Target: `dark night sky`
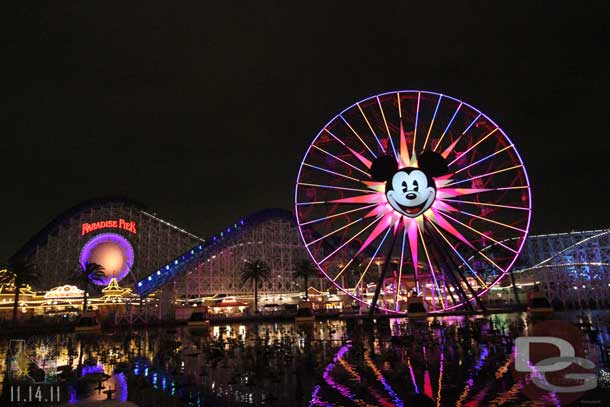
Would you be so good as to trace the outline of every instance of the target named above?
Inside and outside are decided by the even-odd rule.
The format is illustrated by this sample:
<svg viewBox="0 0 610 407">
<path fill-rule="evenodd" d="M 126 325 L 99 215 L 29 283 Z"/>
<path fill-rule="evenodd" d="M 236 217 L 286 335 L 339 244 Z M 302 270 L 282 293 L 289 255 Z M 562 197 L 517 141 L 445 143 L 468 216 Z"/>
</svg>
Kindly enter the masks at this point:
<svg viewBox="0 0 610 407">
<path fill-rule="evenodd" d="M 420 89 L 436 91 L 460 98 L 485 112 L 505 129 L 523 156 L 533 189 L 533 233 L 610 227 L 608 158 L 610 151 L 608 101 L 610 85 L 610 14 L 607 1 L 585 2 L 499 2 L 407 2 L 369 2 L 361 7 L 353 2 L 199 2 L 192 4 L 156 1 L 135 3 L 79 2 L 53 2 L 36 10 L 26 1 L 10 17 L 10 32 L 4 54 L 2 133 L 2 231 L 0 237 L 0 262 L 61 211 L 90 197 L 123 194 L 147 204 L 157 215 L 204 237 L 244 215 L 265 207 L 292 208 L 294 181 L 302 155 L 319 129 L 339 110 L 369 95 L 394 89 Z"/>
</svg>

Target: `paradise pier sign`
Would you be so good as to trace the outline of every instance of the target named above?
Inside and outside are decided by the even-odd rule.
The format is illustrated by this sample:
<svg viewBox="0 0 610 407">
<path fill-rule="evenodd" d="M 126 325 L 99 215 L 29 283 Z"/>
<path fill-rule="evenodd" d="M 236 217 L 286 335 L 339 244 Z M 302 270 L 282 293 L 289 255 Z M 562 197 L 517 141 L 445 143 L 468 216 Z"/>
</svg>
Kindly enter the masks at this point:
<svg viewBox="0 0 610 407">
<path fill-rule="evenodd" d="M 116 220 L 111 220 L 101 221 L 90 223 L 83 223 L 81 229 L 81 236 L 100 229 L 111 228 L 115 228 L 125 230 L 134 234 L 138 233 L 137 232 L 136 225 L 136 221 L 128 221 L 124 219 L 120 219 Z"/>
</svg>

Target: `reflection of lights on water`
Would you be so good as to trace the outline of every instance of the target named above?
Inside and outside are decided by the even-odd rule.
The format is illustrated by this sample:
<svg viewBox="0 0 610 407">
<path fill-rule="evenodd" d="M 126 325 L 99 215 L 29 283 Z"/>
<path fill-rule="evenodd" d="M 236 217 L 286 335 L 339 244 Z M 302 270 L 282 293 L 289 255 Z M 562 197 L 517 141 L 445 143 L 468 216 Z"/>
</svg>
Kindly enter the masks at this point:
<svg viewBox="0 0 610 407">
<path fill-rule="evenodd" d="M 128 388 L 127 381 L 124 374 L 121 372 L 114 375 L 115 377 L 116 388 L 117 392 L 116 395 L 116 399 L 121 402 L 125 402 L 127 401 L 128 393 Z"/>
<path fill-rule="evenodd" d="M 481 369 L 488 355 L 489 351 L 486 345 L 482 345 L 483 347 L 481 354 L 477 363 L 474 367 L 474 371 L 472 371 L 467 382 L 465 387 L 457 402 L 456 406 L 461 406 L 463 401 L 465 400 L 469 393 L 474 383 L 474 377 L 477 372 Z M 484 388 L 481 392 L 485 392 Z"/>
<path fill-rule="evenodd" d="M 98 365 L 90 366 L 83 366 L 81 373 L 81 377 L 83 377 L 90 374 L 100 373 L 104 373 L 104 366 L 100 364 L 96 364 Z"/>
<path fill-rule="evenodd" d="M 420 393 L 415 377 L 413 369 L 410 361 L 410 357 L 407 358 L 407 363 L 411 378 L 415 393 L 418 394 Z"/>
<path fill-rule="evenodd" d="M 320 390 L 320 385 L 316 385 L 313 390 L 312 395 L 311 401 L 309 405 L 310 407 L 312 406 L 321 404 L 321 401 L 318 395 L 318 394 Z"/>
<path fill-rule="evenodd" d="M 398 396 L 391 387 L 386 381 L 385 378 L 370 358 L 369 351 L 365 351 L 364 355 L 366 363 L 373 371 L 378 381 L 383 385 L 387 392 L 391 395 L 394 400 L 396 406 L 401 407 L 404 405 Z"/>
<path fill-rule="evenodd" d="M 610 387 L 610 371 L 606 368 L 602 368 L 599 370 L 598 383 L 601 388 L 606 388 Z"/>
<path fill-rule="evenodd" d="M 359 402 L 359 388 L 351 385 L 358 382 L 353 379 L 352 373 L 362 375 L 363 391 L 371 397 L 374 404 L 385 405 L 380 400 L 386 400 L 389 405 L 399 405 L 389 389 L 393 388 L 410 393 L 414 389 L 407 382 L 412 381 L 411 372 L 415 378 L 415 384 L 423 386 L 417 390 L 433 399 L 437 407 L 449 403 L 455 404 L 456 400 L 463 391 L 463 386 L 470 385 L 470 390 L 463 404 L 478 402 L 482 405 L 495 405 L 489 401 L 498 395 L 492 394 L 493 385 L 484 396 L 480 391 L 479 385 L 502 380 L 502 395 L 496 399 L 509 399 L 512 395 L 504 393 L 510 387 L 504 387 L 510 380 L 509 376 L 510 369 L 508 365 L 510 361 L 504 359 L 504 348 L 500 348 L 501 355 L 495 366 L 498 370 L 495 375 L 487 371 L 485 375 L 480 374 L 490 364 L 484 360 L 491 357 L 494 348 L 478 345 L 479 353 L 472 358 L 466 356 L 462 362 L 464 373 L 468 374 L 474 370 L 480 369 L 477 375 L 473 376 L 472 384 L 467 383 L 468 376 L 458 382 L 463 376 L 455 376 L 453 371 L 444 372 L 444 359 L 449 357 L 448 361 L 453 367 L 459 360 L 454 353 L 453 346 L 445 346 L 461 339 L 453 330 L 446 330 L 446 335 L 442 334 L 443 329 L 431 325 L 432 336 L 437 339 L 435 347 L 426 346 L 425 352 L 420 344 L 416 353 L 401 353 L 396 361 L 402 361 L 402 374 L 391 369 L 394 362 L 384 366 L 385 357 L 376 360 L 367 336 L 364 340 L 370 353 L 365 356 L 360 352 L 352 354 L 352 348 L 343 353 L 344 363 L 353 362 L 344 369 L 340 359 L 334 359 L 335 367 L 327 372 L 333 377 L 320 378 L 321 387 L 314 388 L 312 383 L 306 390 L 312 398 L 309 405 L 335 405 L 338 399 L 322 400 L 329 390 L 336 397 L 343 398 L 343 393 L 331 385 L 338 385 L 341 390 L 348 391 L 355 402 Z M 91 356 L 100 360 L 100 352 L 104 357 L 111 356 L 133 363 L 131 373 L 144 377 L 145 371 L 148 377 L 146 382 L 150 387 L 152 381 L 157 389 L 162 390 L 161 379 L 166 376 L 164 389 L 167 398 L 171 394 L 178 398 L 192 398 L 192 405 L 206 405 L 209 401 L 204 395 L 207 389 L 208 394 L 222 394 L 233 402 L 255 405 L 260 402 L 261 390 L 257 386 L 251 387 L 253 375 L 244 373 L 234 385 L 224 384 L 231 374 L 237 374 L 243 370 L 241 363 L 244 359 L 238 352 L 231 356 L 230 352 L 226 359 L 228 367 L 218 372 L 209 367 L 198 364 L 206 355 L 205 350 L 200 349 L 202 357 L 171 360 L 171 372 L 184 372 L 184 379 L 193 375 L 198 385 L 202 387 L 198 390 L 188 390 L 181 387 L 181 378 L 166 370 L 167 366 L 163 367 L 152 363 L 163 340 L 163 333 L 157 336 L 157 331 L 151 330 L 139 340 L 129 339 L 129 351 L 124 355 L 121 347 L 107 344 L 117 339 L 102 340 L 96 350 L 92 350 Z M 240 335 L 239 340 L 231 341 L 231 351 L 242 348 L 241 342 L 247 335 L 246 349 L 252 348 L 256 335 L 260 334 L 259 343 L 266 343 L 272 349 L 280 336 L 289 337 L 288 346 L 294 357 L 294 364 L 298 363 L 306 344 L 312 341 L 312 355 L 320 364 L 326 357 L 324 352 L 336 352 L 342 346 L 337 342 L 316 342 L 319 329 L 323 331 L 326 338 L 334 330 L 333 337 L 337 338 L 350 332 L 345 327 L 345 323 L 337 323 L 325 321 L 314 330 L 315 338 L 309 337 L 311 331 L 296 328 L 279 323 L 275 332 L 276 324 L 261 324 L 247 327 L 240 324 L 233 324 L 229 330 L 222 325 L 217 334 L 225 339 L 221 342 L 227 343 L 227 332 Z M 180 330 L 175 339 L 182 342 L 184 347 L 189 344 L 188 340 L 192 340 L 199 344 L 205 342 L 213 343 L 212 332 L 204 338 L 191 338 L 187 333 Z M 281 399 L 293 390 L 296 383 L 289 381 L 274 387 L 274 396 L 278 396 L 277 391 L 282 392 Z M 382 356 L 395 346 L 387 342 L 374 340 L 375 347 L 380 346 Z M 512 325 L 518 317 L 506 319 L 502 317 L 492 321 L 495 328 L 508 322 Z M 447 386 L 459 386 L 454 393 L 447 394 L 443 381 L 447 381 Z M 59 352 L 62 358 L 72 352 L 61 346 Z M 197 375 L 199 367 L 207 372 L 201 378 Z M 420 364 L 422 355 L 427 360 L 425 365 Z M 120 398 L 119 387 L 114 398 Z M 39 351 L 44 353 L 45 347 L 41 345 Z M 407 356 L 411 356 L 414 359 L 407 362 Z M 316 346 L 324 343 L 324 349 Z M 432 376 L 437 368 L 438 376 Z M 606 374 L 610 380 L 610 369 Z M 199 393 L 203 399 L 197 400 Z M 375 368 L 367 366 L 370 362 Z M 247 391 L 246 385 L 253 390 Z M 219 380 L 218 386 L 213 380 Z M 444 325 L 446 318 L 441 318 Z M 447 344 L 442 340 L 447 337 Z M 448 353 L 445 358 L 444 354 L 446 349 Z M 370 355 L 371 361 L 365 360 Z M 277 405 L 284 405 L 281 400 Z M 323 364 L 320 370 L 325 369 Z M 366 378 L 372 381 L 367 383 Z M 520 399 L 517 393 L 516 400 Z M 327 383 L 328 378 L 332 384 Z M 439 386 L 435 390 L 434 385 Z"/>
<path fill-rule="evenodd" d="M 349 363 L 342 358 L 337 359 L 341 365 L 354 379 L 358 383 L 362 382 L 361 376 L 351 367 Z M 380 395 L 375 389 L 370 386 L 367 386 L 369 392 L 383 405 L 390 405 L 389 401 Z M 361 400 L 355 400 L 356 404 L 361 404 Z M 398 399 L 399 406 L 402 406 L 402 402 Z"/>
<path fill-rule="evenodd" d="M 424 375 L 424 394 L 430 398 L 431 399 L 433 399 L 433 392 L 431 382 L 430 374 L 429 370 L 425 370 Z"/>
<path fill-rule="evenodd" d="M 69 401 L 68 401 L 70 404 L 78 402 L 77 401 L 77 396 L 76 389 L 72 387 L 69 387 Z"/>
<path fill-rule="evenodd" d="M 438 383 L 437 398 L 437 402 L 436 407 L 440 407 L 441 399 L 442 382 L 444 370 L 444 347 L 445 343 L 443 341 L 443 343 L 440 350 L 440 356 L 439 377 Z"/>
<path fill-rule="evenodd" d="M 500 406 L 510 401 L 515 401 L 521 393 L 521 390 L 523 386 L 521 381 L 516 382 L 509 390 L 490 401 L 489 405 L 496 405 Z"/>
<path fill-rule="evenodd" d="M 341 347 L 333 359 L 331 363 L 328 364 L 325 369 L 322 376 L 326 383 L 331 387 L 336 389 L 340 393 L 354 402 L 354 396 L 347 387 L 335 382 L 330 373 L 334 368 L 338 362 L 349 349 L 351 345 L 348 344 Z"/>
<path fill-rule="evenodd" d="M 495 375 L 496 380 L 498 380 L 504 376 L 508 371 L 509 366 L 512 364 L 512 356 L 505 361 L 505 363 L 498 368 Z"/>
</svg>

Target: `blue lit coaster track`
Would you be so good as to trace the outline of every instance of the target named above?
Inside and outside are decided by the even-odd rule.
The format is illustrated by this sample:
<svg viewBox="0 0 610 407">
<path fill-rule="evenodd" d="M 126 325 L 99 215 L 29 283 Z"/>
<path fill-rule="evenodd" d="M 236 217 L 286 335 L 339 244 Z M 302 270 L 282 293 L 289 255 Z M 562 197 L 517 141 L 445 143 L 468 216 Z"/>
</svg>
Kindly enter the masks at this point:
<svg viewBox="0 0 610 407">
<path fill-rule="evenodd" d="M 265 209 L 240 220 L 217 234 L 205 240 L 204 242 L 193 247 L 181 255 L 175 258 L 135 284 L 134 290 L 138 295 L 146 296 L 174 280 L 188 271 L 193 269 L 197 264 L 209 258 L 231 245 L 246 232 L 266 221 L 274 219 L 283 219 L 295 224 L 295 220 L 294 216 L 291 212 L 281 209 Z"/>
</svg>

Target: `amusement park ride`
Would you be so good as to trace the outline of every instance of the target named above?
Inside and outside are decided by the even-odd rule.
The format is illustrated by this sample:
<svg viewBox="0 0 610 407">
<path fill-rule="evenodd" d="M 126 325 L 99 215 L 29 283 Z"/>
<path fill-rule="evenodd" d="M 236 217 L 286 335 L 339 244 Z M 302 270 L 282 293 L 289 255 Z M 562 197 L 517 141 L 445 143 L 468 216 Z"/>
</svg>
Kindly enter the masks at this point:
<svg viewBox="0 0 610 407">
<path fill-rule="evenodd" d="M 419 298 L 431 312 L 449 311 L 461 307 L 473 308 L 473 303 L 484 309 L 482 297 L 508 274 L 527 237 L 531 214 L 531 195 L 525 167 L 514 145 L 501 128 L 483 113 L 464 102 L 442 94 L 414 90 L 384 93 L 367 98 L 345 109 L 325 125 L 308 148 L 299 170 L 295 194 L 295 215 L 305 247 L 320 270 L 336 288 L 373 309 L 399 314 L 407 313 L 409 298 Z"/>
<path fill-rule="evenodd" d="M 244 258 L 262 258 L 270 265 L 272 277 L 260 290 L 273 304 L 303 290 L 293 276 L 296 262 L 309 255 L 325 279 L 318 279 L 320 289 L 329 282 L 353 308 L 354 299 L 365 308 L 398 315 L 416 312 L 443 312 L 486 307 L 484 296 L 508 274 L 515 285 L 511 270 L 528 236 L 531 214 L 531 194 L 526 170 L 515 146 L 501 128 L 486 115 L 468 104 L 447 95 L 424 91 L 413 90 L 382 93 L 357 102 L 332 118 L 313 139 L 299 168 L 295 193 L 295 213 L 271 208 L 245 217 L 205 241 L 144 211 L 140 205 L 125 199 L 95 200 L 71 209 L 46 227 L 20 250 L 20 254 L 44 271 L 39 286 L 46 289 L 64 284 L 66 265 L 71 264 L 75 252 L 81 251 L 80 263 L 110 258 L 121 264 L 115 282 L 133 288 L 133 294 L 143 298 L 155 293 L 160 315 L 171 317 L 176 304 L 193 306 L 225 296 L 251 295 L 239 281 Z M 109 285 L 111 275 L 101 285 Z"/>
</svg>

